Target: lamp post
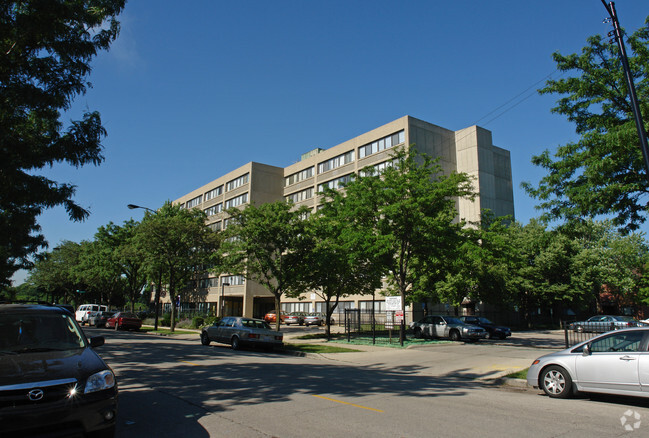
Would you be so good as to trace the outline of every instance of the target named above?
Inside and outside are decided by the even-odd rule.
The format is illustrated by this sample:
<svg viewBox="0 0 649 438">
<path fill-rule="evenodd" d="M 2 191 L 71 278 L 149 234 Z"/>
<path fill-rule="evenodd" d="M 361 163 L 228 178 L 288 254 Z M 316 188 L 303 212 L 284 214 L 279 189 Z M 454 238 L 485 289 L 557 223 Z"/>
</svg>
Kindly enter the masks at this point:
<svg viewBox="0 0 649 438">
<path fill-rule="evenodd" d="M 149 211 L 153 213 L 156 213 L 156 211 L 150 208 L 133 204 L 129 204 L 128 203 L 127 208 L 132 209 L 143 209 Z"/>
<path fill-rule="evenodd" d="M 226 286 L 230 286 L 230 283 L 226 282 L 222 282 L 222 287 L 220 311 L 220 317 L 223 318 L 224 314 L 224 287 Z"/>
</svg>

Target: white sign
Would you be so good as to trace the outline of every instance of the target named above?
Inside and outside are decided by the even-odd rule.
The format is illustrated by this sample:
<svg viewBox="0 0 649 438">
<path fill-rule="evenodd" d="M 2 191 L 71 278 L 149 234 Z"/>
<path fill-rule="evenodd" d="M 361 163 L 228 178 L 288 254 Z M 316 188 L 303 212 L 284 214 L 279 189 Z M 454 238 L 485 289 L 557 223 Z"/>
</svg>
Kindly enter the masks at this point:
<svg viewBox="0 0 649 438">
<path fill-rule="evenodd" d="M 389 297 L 385 297 L 386 310 L 389 311 L 395 311 L 400 310 L 402 309 L 401 300 L 401 296 L 391 296 Z"/>
</svg>

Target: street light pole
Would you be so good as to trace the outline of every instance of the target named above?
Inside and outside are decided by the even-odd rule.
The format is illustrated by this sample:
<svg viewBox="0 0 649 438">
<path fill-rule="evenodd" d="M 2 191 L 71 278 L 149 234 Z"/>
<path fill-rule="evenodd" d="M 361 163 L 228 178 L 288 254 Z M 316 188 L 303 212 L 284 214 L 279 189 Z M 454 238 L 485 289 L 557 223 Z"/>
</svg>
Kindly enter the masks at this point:
<svg viewBox="0 0 649 438">
<path fill-rule="evenodd" d="M 631 71 L 629 66 L 622 33 L 613 1 L 607 5 L 605 0 L 601 0 L 608 13 L 613 24 L 614 30 L 609 32 L 609 36 L 615 39 L 618 45 L 620 52 L 620 56 L 626 79 L 633 113 L 642 151 L 646 172 L 649 177 L 649 148 L 638 101 L 637 102 L 636 92 Z"/>
<path fill-rule="evenodd" d="M 156 213 L 156 211 L 150 208 L 133 204 L 129 204 L 128 203 L 127 208 L 132 209 L 143 209 L 152 212 L 152 213 Z"/>
<path fill-rule="evenodd" d="M 224 314 L 224 287 L 226 286 L 230 286 L 230 284 L 226 282 L 222 282 L 222 291 L 221 295 L 220 312 L 220 318 L 223 318 Z"/>
</svg>

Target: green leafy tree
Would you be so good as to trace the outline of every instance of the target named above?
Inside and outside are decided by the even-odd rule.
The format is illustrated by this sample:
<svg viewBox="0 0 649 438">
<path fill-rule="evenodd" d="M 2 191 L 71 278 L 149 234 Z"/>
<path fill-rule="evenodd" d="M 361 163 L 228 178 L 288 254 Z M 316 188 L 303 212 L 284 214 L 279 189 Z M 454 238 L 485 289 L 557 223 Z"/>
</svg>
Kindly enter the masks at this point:
<svg viewBox="0 0 649 438">
<path fill-rule="evenodd" d="M 325 301 L 326 328 L 327 339 L 331 338 L 331 317 L 339 302 L 340 298 L 356 294 L 373 294 L 381 285 L 382 270 L 381 266 L 349 244 L 346 234 L 352 231 L 347 225 L 339 209 L 341 205 L 335 202 L 329 202 L 325 200 L 318 211 L 311 215 L 306 223 L 306 228 L 303 235 L 305 252 L 303 265 L 309 267 L 301 271 L 303 278 L 303 286 L 294 292 L 290 292 L 286 295 L 299 295 L 302 290 L 310 290 Z"/>
<path fill-rule="evenodd" d="M 50 302 L 69 303 L 74 300 L 75 304 L 79 304 L 80 297 L 78 291 L 85 291 L 86 285 L 80 281 L 78 274 L 82 251 L 82 245 L 71 241 L 63 241 L 50 252 L 44 254 L 38 258 L 30 272 L 26 282 L 34 285 L 39 290 L 44 292 Z"/>
<path fill-rule="evenodd" d="M 69 110 L 75 97 L 87 91 L 91 59 L 101 50 L 107 50 L 118 34 L 119 24 L 115 18 L 123 9 L 126 0 L 59 0 L 55 1 L 3 1 L 0 5 L 0 51 L 2 58 L 0 65 L 0 112 L 0 286 L 8 285 L 14 272 L 31 266 L 30 256 L 47 245 L 36 218 L 47 208 L 63 205 L 72 220 L 81 220 L 88 216 L 89 212 L 73 201 L 76 186 L 65 183 L 57 183 L 37 173 L 45 167 L 63 162 L 78 167 L 91 163 L 97 165 L 103 161 L 101 139 L 106 135 L 98 112 L 88 112 L 65 128 L 61 120 L 62 113 Z"/>
<path fill-rule="evenodd" d="M 532 163 L 548 171 L 536 188 L 528 182 L 522 185 L 529 194 L 540 201 L 539 208 L 544 210 L 543 219 L 561 219 L 577 222 L 600 215 L 613 215 L 613 224 L 628 232 L 637 229 L 646 219 L 648 206 L 649 178 L 643 159 L 618 48 L 600 36 L 592 36 L 581 54 L 562 55 L 556 52 L 553 56 L 559 71 L 576 73 L 569 77 L 548 81 L 545 87 L 538 91 L 542 94 L 556 94 L 562 96 L 552 111 L 565 116 L 576 125 L 576 131 L 581 137 L 579 141 L 560 146 L 553 157 L 548 150 L 532 159 Z M 633 73 L 642 114 L 646 117 L 649 113 L 649 26 L 645 26 L 628 37 L 630 69 Z"/>
<path fill-rule="evenodd" d="M 364 259 L 373 260 L 381 266 L 391 292 L 402 296 L 402 310 L 416 293 L 426 291 L 433 278 L 438 278 L 454 255 L 457 247 L 462 244 L 464 223 L 458 220 L 455 203 L 458 198 L 474 199 L 475 195 L 469 175 L 462 173 L 444 174 L 441 166 L 424 154 L 420 154 L 412 146 L 407 152 L 404 148 L 394 151 L 392 165 L 379 174 L 374 174 L 372 168 L 365 169 L 363 175 L 345 185 L 344 191 L 328 191 L 327 195 L 338 206 L 340 221 L 347 226 L 344 236 L 347 248 L 355 248 L 356 252 L 364 255 Z"/>
<path fill-rule="evenodd" d="M 168 201 L 155 213 L 146 212 L 143 220 L 137 228 L 136 239 L 144 252 L 145 262 L 149 268 L 149 273 L 159 272 L 166 283 L 168 293 L 171 300 L 171 330 L 175 330 L 176 312 L 175 299 L 177 295 L 188 297 L 188 284 L 198 276 L 206 274 L 210 266 L 210 260 L 219 244 L 219 236 L 205 224 L 206 216 L 204 212 L 198 209 L 185 209 L 178 205 L 173 205 Z M 156 300 L 160 299 L 157 294 Z"/>
<path fill-rule="evenodd" d="M 280 322 L 281 298 L 284 293 L 299 290 L 303 270 L 307 269 L 304 263 L 305 217 L 309 210 L 305 207 L 294 210 L 291 204 L 283 201 L 278 201 L 257 206 L 251 204 L 242 209 L 232 208 L 227 211 L 230 217 L 227 228 L 223 231 L 224 239 L 221 249 L 215 256 L 222 271 L 235 275 L 240 275 L 263 286 L 274 295 L 276 314 L 276 329 L 279 330 Z"/>
</svg>

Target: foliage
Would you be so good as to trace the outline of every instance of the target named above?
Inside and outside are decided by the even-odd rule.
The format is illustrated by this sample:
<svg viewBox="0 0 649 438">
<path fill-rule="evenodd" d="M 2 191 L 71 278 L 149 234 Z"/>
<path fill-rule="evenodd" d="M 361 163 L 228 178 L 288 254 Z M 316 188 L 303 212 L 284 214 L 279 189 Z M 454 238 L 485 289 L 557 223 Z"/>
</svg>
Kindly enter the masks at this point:
<svg viewBox="0 0 649 438">
<path fill-rule="evenodd" d="M 548 220 L 559 219 L 578 222 L 601 215 L 613 215 L 613 224 L 628 232 L 637 229 L 646 219 L 648 206 L 649 176 L 645 168 L 631 105 L 627 93 L 627 86 L 617 47 L 599 36 L 588 38 L 589 46 L 582 49 L 581 55 L 573 54 L 565 56 L 558 53 L 553 55 L 559 71 L 566 72 L 574 71 L 577 75 L 557 80 L 549 80 L 544 88 L 538 91 L 542 94 L 557 94 L 561 96 L 553 112 L 564 115 L 576 125 L 576 131 L 581 137 L 579 141 L 560 146 L 552 158 L 548 149 L 531 161 L 548 172 L 536 188 L 525 182 L 522 187 L 532 196 L 540 201 L 539 208 L 545 211 L 542 218 Z M 649 17 L 646 26 L 636 31 L 627 40 L 631 48 L 629 60 L 642 113 L 646 118 L 649 112 Z"/>
<path fill-rule="evenodd" d="M 63 241 L 59 245 L 50 252 L 45 254 L 36 261 L 34 266 L 30 272 L 27 282 L 34 285 L 39 291 L 43 291 L 53 302 L 64 303 L 70 303 L 73 299 L 78 305 L 83 296 L 75 291 L 86 291 L 86 286 L 80 279 L 79 274 L 79 265 L 83 248 L 88 242 L 80 244 L 69 241 Z"/>
<path fill-rule="evenodd" d="M 281 200 L 271 203 L 267 203 L 257 206 L 251 204 L 242 209 L 233 208 L 228 210 L 230 217 L 228 227 L 223 231 L 224 239 L 221 249 L 215 256 L 215 263 L 221 264 L 221 271 L 236 275 L 243 275 L 246 279 L 258 282 L 275 296 L 275 310 L 279 313 L 282 294 L 286 292 L 299 290 L 301 275 L 305 268 L 303 261 L 305 248 L 305 224 L 304 217 L 309 210 L 305 207 L 294 210 L 291 204 Z M 277 317 L 276 328 L 279 332 L 280 321 Z"/>
<path fill-rule="evenodd" d="M 0 65 L 0 199 L 0 286 L 8 285 L 15 270 L 31 267 L 30 256 L 47 245 L 36 218 L 47 208 L 63 205 L 72 220 L 81 220 L 88 216 L 88 212 L 72 200 L 76 187 L 66 183 L 58 183 L 38 174 L 44 167 L 60 163 L 66 163 L 77 167 L 89 164 L 99 165 L 103 160 L 101 140 L 106 135 L 98 112 L 86 112 L 80 120 L 74 121 L 65 129 L 61 120 L 62 112 L 69 110 L 75 97 L 86 92 L 91 59 L 101 50 L 107 50 L 118 34 L 119 24 L 115 18 L 123 9 L 126 0 L 68 0 L 64 1 L 3 1 L 0 7 L 0 51 L 2 58 Z"/>
<path fill-rule="evenodd" d="M 142 250 L 146 265 L 152 267 L 148 272 L 153 272 L 158 269 L 163 273 L 169 295 L 174 304 L 176 294 L 187 297 L 194 291 L 196 282 L 207 273 L 210 266 L 210 259 L 219 245 L 219 236 L 205 224 L 206 217 L 204 212 L 198 209 L 185 209 L 178 205 L 173 205 L 168 200 L 157 212 L 153 213 L 146 212 L 144 218 L 138 227 L 135 239 L 138 245 Z M 170 327 L 173 332 L 175 325 L 175 305 L 171 305 L 172 311 L 170 317 Z"/>
</svg>

